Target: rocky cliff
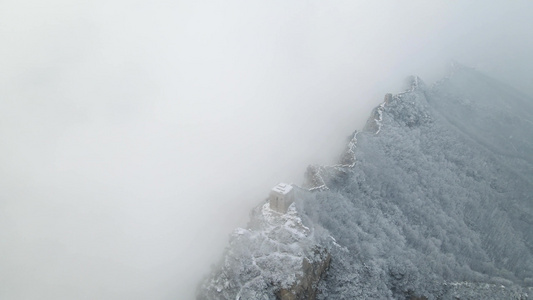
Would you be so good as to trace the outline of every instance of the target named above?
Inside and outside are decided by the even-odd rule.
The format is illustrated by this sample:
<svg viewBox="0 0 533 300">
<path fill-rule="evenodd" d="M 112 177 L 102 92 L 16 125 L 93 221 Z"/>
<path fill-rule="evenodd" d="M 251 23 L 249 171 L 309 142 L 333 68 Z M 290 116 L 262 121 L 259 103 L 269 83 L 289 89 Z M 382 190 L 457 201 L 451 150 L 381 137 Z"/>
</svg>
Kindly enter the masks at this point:
<svg viewBox="0 0 533 300">
<path fill-rule="evenodd" d="M 316 248 L 314 251 L 314 259 L 310 261 L 307 257 L 303 259 L 302 268 L 302 276 L 298 278 L 297 282 L 288 288 L 281 288 L 276 293 L 277 298 L 281 300 L 315 300 L 317 297 L 318 289 L 318 285 L 321 279 L 325 276 L 331 261 L 331 256 L 325 248 Z"/>
<path fill-rule="evenodd" d="M 222 263 L 201 286 L 198 299 L 280 299 L 284 300 L 307 299 L 316 299 L 319 282 L 325 275 L 331 261 L 331 257 L 326 247 L 320 240 L 315 238 L 315 229 L 304 225 L 294 204 L 290 206 L 286 214 L 273 211 L 266 202 L 257 207 L 252 213 L 248 228 L 239 228 L 235 230 L 230 239 L 230 245 L 226 250 Z"/>
</svg>

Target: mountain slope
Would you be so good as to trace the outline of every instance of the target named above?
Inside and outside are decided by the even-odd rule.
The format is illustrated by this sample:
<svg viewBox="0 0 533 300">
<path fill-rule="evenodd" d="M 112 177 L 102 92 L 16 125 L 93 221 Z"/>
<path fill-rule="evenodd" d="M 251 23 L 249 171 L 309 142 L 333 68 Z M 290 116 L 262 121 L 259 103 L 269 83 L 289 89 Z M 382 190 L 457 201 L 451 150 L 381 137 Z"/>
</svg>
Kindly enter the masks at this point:
<svg viewBox="0 0 533 300">
<path fill-rule="evenodd" d="M 316 287 L 317 299 L 526 299 L 533 282 L 533 151 L 533 100 L 471 69 L 458 66 L 450 76 L 427 88 L 417 76 L 412 78 L 410 87 L 406 92 L 386 97 L 386 101 L 374 110 L 364 130 L 352 137 L 339 165 L 309 167 L 307 189 L 299 189 L 294 210 L 313 234 L 307 238 L 308 249 L 324 249 L 332 259 Z M 207 294 L 211 283 L 232 268 L 227 264 L 216 270 L 200 289 L 200 298 L 235 299 L 236 293 Z M 277 282 L 267 281 L 263 287 L 262 299 L 280 299 L 278 291 L 282 288 Z M 253 252 L 240 255 L 238 260 L 243 264 L 257 256 Z M 227 284 L 243 278 L 243 273 L 233 277 L 226 276 Z M 254 239 L 246 239 L 253 249 L 263 249 Z M 278 268 L 278 277 L 291 276 Z M 296 276 L 296 283 L 306 278 Z M 301 294 L 293 293 L 296 297 L 307 298 Z M 249 230 L 265 231 L 258 227 Z"/>
</svg>

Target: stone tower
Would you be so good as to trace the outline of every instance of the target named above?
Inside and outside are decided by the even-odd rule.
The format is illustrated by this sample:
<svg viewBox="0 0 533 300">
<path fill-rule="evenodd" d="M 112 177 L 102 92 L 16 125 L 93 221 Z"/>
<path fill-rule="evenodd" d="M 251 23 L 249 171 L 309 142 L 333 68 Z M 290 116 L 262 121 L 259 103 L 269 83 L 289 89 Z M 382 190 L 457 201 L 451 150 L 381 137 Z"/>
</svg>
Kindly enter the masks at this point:
<svg viewBox="0 0 533 300">
<path fill-rule="evenodd" d="M 391 93 L 387 93 L 384 98 L 384 102 L 387 104 L 391 104 L 390 103 L 392 99 L 392 95 Z"/>
<path fill-rule="evenodd" d="M 272 188 L 269 196 L 269 200 L 270 208 L 280 213 L 286 213 L 288 208 L 294 201 L 294 196 L 293 187 L 289 184 L 281 183 Z"/>
</svg>

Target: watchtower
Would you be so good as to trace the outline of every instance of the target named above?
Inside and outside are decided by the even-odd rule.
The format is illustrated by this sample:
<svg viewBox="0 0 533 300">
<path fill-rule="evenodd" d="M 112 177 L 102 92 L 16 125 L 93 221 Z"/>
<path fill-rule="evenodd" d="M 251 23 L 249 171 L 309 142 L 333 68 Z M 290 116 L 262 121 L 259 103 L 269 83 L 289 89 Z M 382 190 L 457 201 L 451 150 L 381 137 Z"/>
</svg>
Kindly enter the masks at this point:
<svg viewBox="0 0 533 300">
<path fill-rule="evenodd" d="M 384 97 L 384 101 L 386 104 L 390 104 L 390 103 L 392 99 L 392 95 L 391 93 L 387 93 Z"/>
<path fill-rule="evenodd" d="M 288 208 L 294 201 L 294 196 L 293 187 L 289 184 L 281 183 L 272 188 L 269 196 L 269 200 L 270 208 L 280 213 L 286 213 Z"/>
</svg>

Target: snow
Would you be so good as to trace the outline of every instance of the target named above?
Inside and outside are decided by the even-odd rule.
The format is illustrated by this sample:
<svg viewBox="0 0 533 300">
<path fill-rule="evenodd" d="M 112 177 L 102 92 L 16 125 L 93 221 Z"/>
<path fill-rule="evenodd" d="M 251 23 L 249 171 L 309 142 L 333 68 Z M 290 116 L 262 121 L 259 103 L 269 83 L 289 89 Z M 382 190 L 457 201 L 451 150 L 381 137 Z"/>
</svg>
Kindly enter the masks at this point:
<svg viewBox="0 0 533 300">
<path fill-rule="evenodd" d="M 323 178 L 322 172 L 324 171 L 325 167 L 321 166 L 314 165 L 310 165 L 307 169 L 306 174 L 306 180 L 305 185 L 307 190 L 310 191 L 315 191 L 326 190 L 328 189 Z"/>
<path fill-rule="evenodd" d="M 248 230 L 243 228 L 236 228 L 233 233 L 235 235 L 242 235 L 248 233 Z"/>
<path fill-rule="evenodd" d="M 290 184 L 280 183 L 273 188 L 272 187 L 272 191 L 276 192 L 280 194 L 285 195 L 289 193 L 292 189 L 292 187 Z"/>
<path fill-rule="evenodd" d="M 352 138 L 348 143 L 347 148 L 345 155 L 347 155 L 352 162 L 351 164 L 339 164 L 333 165 L 333 167 L 338 168 L 353 168 L 355 165 L 356 159 L 355 155 L 355 151 L 357 147 L 357 137 L 358 131 L 355 131 Z"/>
<path fill-rule="evenodd" d="M 377 135 L 381 130 L 382 126 L 383 114 L 383 110 L 385 106 L 385 102 L 382 102 L 377 108 L 378 118 L 376 119 L 375 120 L 376 125 L 377 123 L 378 129 L 375 134 Z"/>
<path fill-rule="evenodd" d="M 202 287 L 206 299 L 273 299 L 273 286 L 288 288 L 297 282 L 303 273 L 302 267 L 304 258 L 312 261 L 315 242 L 311 229 L 303 224 L 298 212 L 294 203 L 289 206 L 287 213 L 281 214 L 271 209 L 267 202 L 257 208 L 258 213 L 253 216 L 253 224 L 249 229 L 237 228 L 230 237 L 230 244 L 218 271 L 205 281 Z M 264 283 L 271 283 L 270 287 Z"/>
</svg>

